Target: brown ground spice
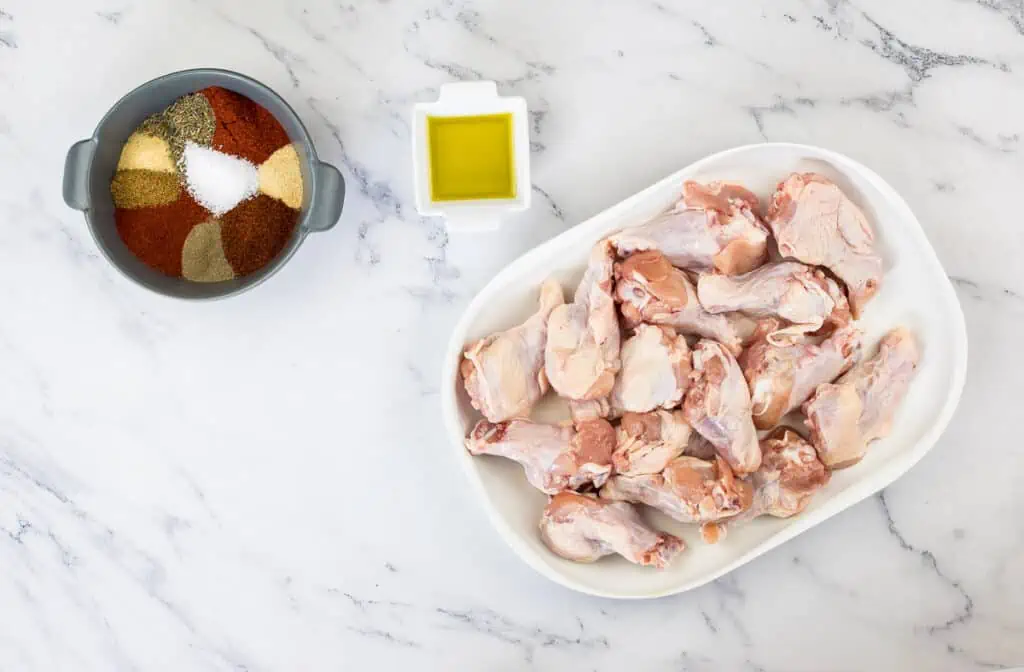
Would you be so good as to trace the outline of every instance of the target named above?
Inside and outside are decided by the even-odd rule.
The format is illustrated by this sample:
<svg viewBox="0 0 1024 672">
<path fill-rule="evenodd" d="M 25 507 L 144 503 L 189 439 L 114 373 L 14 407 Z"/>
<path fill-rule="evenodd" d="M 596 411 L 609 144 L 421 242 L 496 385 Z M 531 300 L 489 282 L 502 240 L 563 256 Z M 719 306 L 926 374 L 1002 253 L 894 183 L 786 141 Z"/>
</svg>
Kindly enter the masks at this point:
<svg viewBox="0 0 1024 672">
<path fill-rule="evenodd" d="M 170 276 L 182 277 L 182 252 L 185 241 L 193 227 L 209 218 L 209 212 L 195 201 L 184 189 L 176 201 L 168 205 L 135 209 L 115 209 L 116 227 L 121 238 L 129 249 L 147 265 Z"/>
<path fill-rule="evenodd" d="M 287 244 L 294 232 L 298 220 L 299 212 L 268 196 L 262 194 L 240 204 L 221 217 L 221 234 L 225 256 L 237 275 L 242 276 L 260 269 L 276 257 Z"/>
<path fill-rule="evenodd" d="M 276 150 L 289 143 L 289 138 L 280 123 L 269 111 L 241 94 L 219 87 L 209 87 L 199 92 L 206 97 L 213 109 L 216 120 L 216 126 L 211 145 L 214 149 L 247 159 L 258 166 L 268 159 Z"/>
<path fill-rule="evenodd" d="M 170 204 L 176 200 L 182 190 L 176 174 L 158 171 L 134 169 L 130 170 L 118 170 L 111 184 L 111 193 L 115 206 L 120 209 L 133 209 Z"/>
</svg>

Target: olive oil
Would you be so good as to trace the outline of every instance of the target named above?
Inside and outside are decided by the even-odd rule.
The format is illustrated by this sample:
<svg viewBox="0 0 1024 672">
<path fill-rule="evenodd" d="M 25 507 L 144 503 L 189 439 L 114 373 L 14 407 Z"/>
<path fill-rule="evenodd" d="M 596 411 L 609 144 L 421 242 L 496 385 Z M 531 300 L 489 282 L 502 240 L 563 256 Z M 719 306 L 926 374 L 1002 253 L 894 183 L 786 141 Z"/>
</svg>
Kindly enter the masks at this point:
<svg viewBox="0 0 1024 672">
<path fill-rule="evenodd" d="M 512 113 L 464 116 L 427 116 L 427 127 L 431 199 L 436 202 L 451 201 L 516 199 L 515 156 Z"/>
</svg>

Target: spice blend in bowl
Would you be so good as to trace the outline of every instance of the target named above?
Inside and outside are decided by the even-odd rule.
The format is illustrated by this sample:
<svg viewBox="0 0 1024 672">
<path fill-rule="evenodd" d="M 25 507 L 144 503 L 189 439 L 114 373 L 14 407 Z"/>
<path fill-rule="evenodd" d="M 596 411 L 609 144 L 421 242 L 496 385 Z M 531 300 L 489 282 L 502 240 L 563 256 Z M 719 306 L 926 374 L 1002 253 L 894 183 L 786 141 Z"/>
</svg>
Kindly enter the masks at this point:
<svg viewBox="0 0 1024 672">
<path fill-rule="evenodd" d="M 243 95 L 220 87 L 211 87 L 180 97 L 163 111 L 144 120 L 124 144 L 111 185 L 117 231 L 123 242 L 142 262 L 164 274 L 196 282 L 222 282 L 254 273 L 270 263 L 287 245 L 296 230 L 303 197 L 303 181 L 299 156 L 283 127 L 269 111 Z"/>
</svg>

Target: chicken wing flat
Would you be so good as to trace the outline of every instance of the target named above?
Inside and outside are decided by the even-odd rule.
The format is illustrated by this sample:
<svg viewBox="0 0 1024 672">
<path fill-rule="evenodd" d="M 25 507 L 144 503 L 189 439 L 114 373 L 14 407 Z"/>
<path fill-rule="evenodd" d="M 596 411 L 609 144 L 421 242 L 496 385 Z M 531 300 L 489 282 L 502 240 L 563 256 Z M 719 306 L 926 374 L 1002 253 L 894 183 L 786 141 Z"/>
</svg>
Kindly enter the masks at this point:
<svg viewBox="0 0 1024 672">
<path fill-rule="evenodd" d="M 548 280 L 541 287 L 538 311 L 521 325 L 477 341 L 466 348 L 460 368 L 465 388 L 473 406 L 492 422 L 500 422 L 516 417 L 527 417 L 534 404 L 547 392 L 548 384 L 544 369 L 544 351 L 547 334 L 548 317 L 554 308 L 564 303 L 562 289 L 556 281 Z"/>
<path fill-rule="evenodd" d="M 601 499 L 645 504 L 662 512 L 674 519 L 686 523 L 707 523 L 723 520 L 737 515 L 749 508 L 753 500 L 753 487 L 745 481 L 737 479 L 726 462 L 719 457 L 710 462 L 686 455 L 673 459 L 662 473 L 631 476 L 617 475 L 612 477 L 600 491 Z"/>
<path fill-rule="evenodd" d="M 548 320 L 548 332 L 544 355 L 546 375 L 552 386 L 563 397 L 576 400 L 592 400 L 607 396 L 611 390 L 620 365 L 620 335 L 618 319 L 612 295 L 614 252 L 608 241 L 603 241 L 593 248 L 586 272 L 577 289 L 573 303 L 555 307 Z"/>
<path fill-rule="evenodd" d="M 788 328 L 780 330 L 780 334 L 816 332 L 827 324 L 832 327 L 838 327 L 850 322 L 851 316 L 848 302 L 840 286 L 821 271 L 797 262 L 786 261 L 764 265 L 749 273 L 737 276 L 728 276 L 717 274 L 704 274 L 699 277 L 697 288 L 698 299 L 706 311 L 716 314 L 738 311 L 757 318 L 777 317 L 791 324 Z"/>
<path fill-rule="evenodd" d="M 759 206 L 756 196 L 738 185 L 718 181 L 705 186 L 689 180 L 684 185 L 681 199 L 665 212 L 644 224 L 615 234 L 610 239 L 621 256 L 625 257 L 639 251 L 660 250 L 676 267 L 698 271 L 716 270 L 726 274 L 745 273 L 763 264 L 767 258 L 769 232 L 758 216 Z"/>
<path fill-rule="evenodd" d="M 681 411 L 671 411 L 659 410 L 648 413 L 627 413 L 623 415 L 616 431 L 617 443 L 612 457 L 615 473 L 622 475 L 654 474 L 662 472 L 673 459 L 682 455 L 688 444 L 692 432 Z"/>
<path fill-rule="evenodd" d="M 611 393 L 610 402 L 613 413 L 631 412 L 644 413 L 659 408 L 673 408 L 679 405 L 688 384 L 690 369 L 690 353 L 685 337 L 675 334 L 671 328 L 641 324 L 622 347 L 621 368 Z"/>
<path fill-rule="evenodd" d="M 576 489 L 588 484 L 600 487 L 612 472 L 611 457 L 615 447 L 615 430 L 606 420 L 598 419 L 580 424 L 576 427 L 542 424 L 524 420 L 516 420 L 494 424 L 482 419 L 474 428 L 465 442 L 467 450 L 473 455 L 494 455 L 510 459 L 523 466 L 529 484 L 550 495 L 566 489 Z"/>
<path fill-rule="evenodd" d="M 702 339 L 693 349 L 691 380 L 683 405 L 684 414 L 691 427 L 711 443 L 737 474 L 744 475 L 756 471 L 760 464 L 761 458 L 757 435 L 752 418 L 752 408 L 749 388 L 737 361 L 720 343 Z"/>
<path fill-rule="evenodd" d="M 770 318 L 761 324 L 752 342 L 738 360 L 750 388 L 754 424 L 758 429 L 767 430 L 777 425 L 783 416 L 799 407 L 821 384 L 831 382 L 851 367 L 860 358 L 862 333 L 852 324 L 840 329 L 819 343 L 808 337 L 799 337 L 774 343 L 770 336 L 778 332 L 780 326 L 777 320 Z"/>
<path fill-rule="evenodd" d="M 626 326 L 633 328 L 642 323 L 670 326 L 679 333 L 694 335 L 719 341 L 737 355 L 741 352 L 743 340 L 743 321 L 734 315 L 717 315 L 709 313 L 700 303 L 694 285 L 683 271 L 673 266 L 663 254 L 655 249 L 634 253 L 623 261 L 615 263 L 615 298 L 621 305 L 620 309 Z"/>
<path fill-rule="evenodd" d="M 907 390 L 919 359 L 919 353 L 914 336 L 906 329 L 901 327 L 892 331 L 882 339 L 878 352 L 875 356 L 856 365 L 834 383 L 821 384 L 803 407 L 811 433 L 811 440 L 822 462 L 831 469 L 838 469 L 853 465 L 863 458 L 871 442 L 888 434 L 894 416 Z"/>
<path fill-rule="evenodd" d="M 545 508 L 539 525 L 542 542 L 555 554 L 575 562 L 590 563 L 608 555 L 617 554 L 635 564 L 663 568 L 669 565 L 686 547 L 682 540 L 670 534 L 655 531 L 644 522 L 634 507 L 627 503 L 606 501 L 591 496 L 570 492 L 562 492 L 553 496 Z"/>
<path fill-rule="evenodd" d="M 854 317 L 860 317 L 865 305 L 877 293 L 882 277 L 882 260 L 875 248 L 875 233 L 863 212 L 833 183 L 823 176 L 812 173 L 793 173 L 779 185 L 771 200 L 768 216 L 768 222 L 776 239 L 780 254 L 808 264 L 826 267 L 845 283 Z"/>
</svg>

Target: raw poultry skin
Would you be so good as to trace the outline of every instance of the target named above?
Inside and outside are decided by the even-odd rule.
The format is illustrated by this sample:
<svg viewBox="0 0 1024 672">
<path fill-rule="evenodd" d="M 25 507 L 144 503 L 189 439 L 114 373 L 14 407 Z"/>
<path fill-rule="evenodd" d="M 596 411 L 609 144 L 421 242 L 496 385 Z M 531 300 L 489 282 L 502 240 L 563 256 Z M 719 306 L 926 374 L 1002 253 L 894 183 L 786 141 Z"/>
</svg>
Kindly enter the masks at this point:
<svg viewBox="0 0 1024 672">
<path fill-rule="evenodd" d="M 626 475 L 654 474 L 662 472 L 673 459 L 682 455 L 689 442 L 691 430 L 681 411 L 658 410 L 650 413 L 627 413 L 623 415 L 616 431 L 617 443 L 612 458 L 615 474 Z"/>
<path fill-rule="evenodd" d="M 632 476 L 617 475 L 612 477 L 599 492 L 602 499 L 640 503 L 650 506 L 681 522 L 688 523 L 706 523 L 720 521 L 737 515 L 749 508 L 753 500 L 753 490 L 751 484 L 736 477 L 726 462 L 717 456 L 711 462 L 688 456 L 681 456 L 671 461 L 662 473 Z"/>
<path fill-rule="evenodd" d="M 568 403 L 571 417 L 574 423 L 578 423 L 601 418 L 607 418 L 611 412 L 610 403 L 607 397 L 603 397 L 598 399 L 582 401 L 576 400 L 569 400 Z"/>
<path fill-rule="evenodd" d="M 770 337 L 781 328 L 777 320 L 770 318 L 760 324 L 752 342 L 738 360 L 750 388 L 754 424 L 758 429 L 767 430 L 778 424 L 782 417 L 799 407 L 821 384 L 831 382 L 851 367 L 860 358 L 862 332 L 852 324 L 839 329 L 819 343 L 809 337 L 801 336 L 775 343 Z"/>
<path fill-rule="evenodd" d="M 683 334 L 690 334 L 719 341 L 737 356 L 742 349 L 742 320 L 734 315 L 717 315 L 709 313 L 700 303 L 694 285 L 683 271 L 673 266 L 665 255 L 655 249 L 638 252 L 615 264 L 615 294 L 625 325 L 631 329 L 642 323 L 670 326 Z"/>
<path fill-rule="evenodd" d="M 606 420 L 599 419 L 579 424 L 577 428 L 536 423 L 526 420 L 516 420 L 494 424 L 481 419 L 465 441 L 466 449 L 473 455 L 495 455 L 513 460 L 523 467 L 528 481 L 536 488 L 548 494 L 554 494 L 566 489 L 576 489 L 588 484 L 600 487 L 612 473 L 611 459 L 615 446 L 615 430 Z"/>
<path fill-rule="evenodd" d="M 863 212 L 833 183 L 823 176 L 812 173 L 793 173 L 779 185 L 772 198 L 768 215 L 768 222 L 775 237 L 782 256 L 796 259 L 807 264 L 825 266 L 845 283 L 854 317 L 861 315 L 866 304 L 878 291 L 882 277 L 883 261 L 875 249 L 875 233 Z"/>
<path fill-rule="evenodd" d="M 815 493 L 829 482 L 830 472 L 819 459 L 813 446 L 794 430 L 788 427 L 777 427 L 761 442 L 762 452 L 762 467 L 751 477 L 755 490 L 754 503 L 750 510 L 753 515 L 768 515 L 781 518 L 791 517 L 803 511 Z"/>
<path fill-rule="evenodd" d="M 544 544 L 557 555 L 576 562 L 591 563 L 607 555 L 618 554 L 635 564 L 662 569 L 669 565 L 686 547 L 682 540 L 670 534 L 655 531 L 644 522 L 634 507 L 627 503 L 604 501 L 591 496 L 570 492 L 562 492 L 553 496 L 545 508 L 540 523 L 540 535 Z"/>
<path fill-rule="evenodd" d="M 464 384 L 472 405 L 492 422 L 500 422 L 516 417 L 527 417 L 534 404 L 547 392 L 548 384 L 544 369 L 544 354 L 548 317 L 554 308 L 564 303 L 562 289 L 556 281 L 548 280 L 541 287 L 538 311 L 521 325 L 477 341 L 465 349 L 460 368 Z"/>
<path fill-rule="evenodd" d="M 761 515 L 786 518 L 796 515 L 804 510 L 815 493 L 829 482 L 830 472 L 819 459 L 813 446 L 794 430 L 780 425 L 761 441 L 763 459 L 761 467 L 750 478 L 754 491 L 752 505 L 740 514 L 722 523 L 708 523 L 701 530 L 706 541 L 714 543 L 723 538 L 729 528 L 744 524 Z"/>
<path fill-rule="evenodd" d="M 637 327 L 635 334 L 626 341 L 622 347 L 621 368 L 611 393 L 610 402 L 613 413 L 631 412 L 644 413 L 660 407 L 668 409 L 679 405 L 687 386 L 690 369 L 690 353 L 685 337 L 675 334 L 671 328 L 642 324 Z"/>
<path fill-rule="evenodd" d="M 681 199 L 666 211 L 643 225 L 621 231 L 610 238 L 621 256 L 626 257 L 636 252 L 648 250 L 659 250 L 677 267 L 698 271 L 716 270 L 726 274 L 746 273 L 767 261 L 768 247 L 768 230 L 758 217 L 759 206 L 756 196 L 739 185 L 723 182 L 714 182 L 707 185 L 686 181 Z"/>
<path fill-rule="evenodd" d="M 811 433 L 811 440 L 822 462 L 831 469 L 840 469 L 857 463 L 863 458 L 871 442 L 888 434 L 894 415 L 906 392 L 917 365 L 919 354 L 914 336 L 904 327 L 892 331 L 882 339 L 878 353 L 870 359 L 859 363 L 835 382 L 821 385 L 803 407 Z"/>
<path fill-rule="evenodd" d="M 544 357 L 547 378 L 559 395 L 573 400 L 592 400 L 607 396 L 611 390 L 620 365 L 620 331 L 612 291 L 614 252 L 608 241 L 602 241 L 593 248 L 586 272 L 577 289 L 573 303 L 555 307 L 550 315 Z"/>
<path fill-rule="evenodd" d="M 743 475 L 755 472 L 760 465 L 761 457 L 757 435 L 752 419 L 751 399 L 746 380 L 736 360 L 722 345 L 710 340 L 702 340 L 693 348 L 691 382 L 683 404 L 684 413 L 692 428 L 711 443 L 737 474 Z"/>
<path fill-rule="evenodd" d="M 792 325 L 777 332 L 779 336 L 817 331 L 826 325 L 833 328 L 849 323 L 851 316 L 849 304 L 840 286 L 822 271 L 794 261 L 784 261 L 765 265 L 749 273 L 738 276 L 728 276 L 717 274 L 702 274 L 698 280 L 697 293 L 700 303 L 708 313 L 717 314 L 738 311 L 756 318 L 777 317 Z"/>
</svg>

